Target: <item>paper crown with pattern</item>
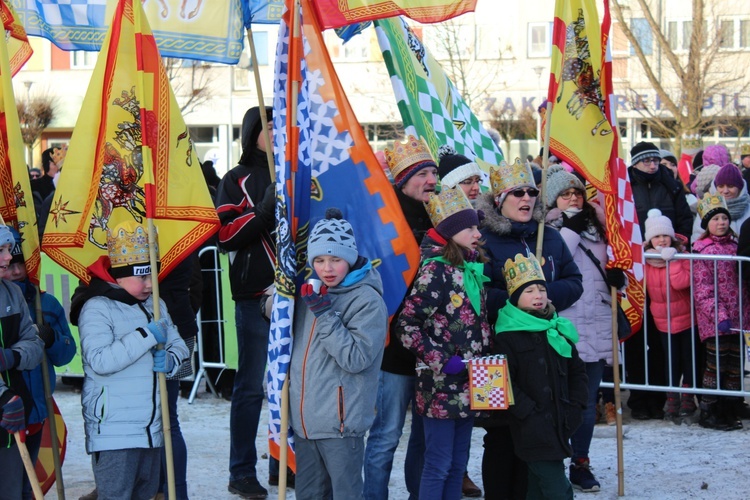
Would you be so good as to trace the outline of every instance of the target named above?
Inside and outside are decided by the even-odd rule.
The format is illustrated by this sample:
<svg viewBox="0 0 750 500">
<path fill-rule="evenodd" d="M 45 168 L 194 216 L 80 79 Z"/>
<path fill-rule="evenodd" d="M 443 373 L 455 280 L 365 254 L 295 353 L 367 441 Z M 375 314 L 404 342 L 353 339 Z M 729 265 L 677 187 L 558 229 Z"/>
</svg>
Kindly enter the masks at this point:
<svg viewBox="0 0 750 500">
<path fill-rule="evenodd" d="M 412 135 L 407 135 L 403 141 L 394 141 L 392 148 L 386 147 L 384 151 L 387 163 L 392 175 L 395 179 L 409 167 L 415 164 L 428 161 L 435 163 L 427 143 L 421 138 L 417 138 Z"/>
<path fill-rule="evenodd" d="M 108 230 L 107 243 L 108 251 L 113 277 L 135 276 L 151 274 L 149 248 L 150 244 L 147 229 L 134 221 L 127 221 L 117 225 L 114 229 Z M 158 243 L 154 242 L 156 250 L 158 260 Z"/>
<path fill-rule="evenodd" d="M 729 217 L 729 212 L 725 200 L 722 195 L 706 193 L 703 198 L 699 202 L 697 208 L 698 215 L 701 219 L 701 227 L 706 230 L 709 220 L 715 215 L 721 212 L 727 214 Z"/>
<path fill-rule="evenodd" d="M 746 156 L 750 155 L 750 144 L 745 143 L 747 144 L 742 144 L 740 148 L 740 155 L 742 156 Z"/>
<path fill-rule="evenodd" d="M 443 187 L 439 194 L 429 193 L 429 200 L 425 204 L 430 219 L 434 227 L 438 227 L 440 224 L 451 216 L 465 210 L 473 210 L 473 207 L 460 186 L 456 186 L 452 188 Z"/>
<path fill-rule="evenodd" d="M 522 187 L 536 187 L 531 166 L 521 162 L 520 158 L 516 158 L 515 163 L 509 164 L 503 160 L 497 168 L 497 169 L 490 167 L 490 181 L 492 192 L 495 196 L 515 188 Z"/>
<path fill-rule="evenodd" d="M 533 254 L 528 257 L 518 253 L 513 260 L 507 259 L 504 266 L 503 271 L 508 294 L 512 295 L 522 286 L 530 282 L 547 282 L 540 264 Z"/>
<path fill-rule="evenodd" d="M 702 137 L 698 135 L 687 135 L 682 138 L 682 150 L 699 150 L 703 148 L 703 144 Z"/>
</svg>

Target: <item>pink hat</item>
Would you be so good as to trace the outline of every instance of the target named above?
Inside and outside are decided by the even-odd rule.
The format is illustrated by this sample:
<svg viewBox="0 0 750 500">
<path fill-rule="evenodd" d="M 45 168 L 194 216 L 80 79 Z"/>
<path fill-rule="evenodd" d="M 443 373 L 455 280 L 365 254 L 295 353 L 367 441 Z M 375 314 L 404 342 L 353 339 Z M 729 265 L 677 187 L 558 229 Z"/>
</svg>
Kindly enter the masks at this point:
<svg viewBox="0 0 750 500">
<path fill-rule="evenodd" d="M 705 148 L 703 154 L 703 165 L 708 165 L 712 164 L 721 166 L 730 162 L 730 157 L 726 147 L 720 144 L 713 145 L 710 145 Z"/>
</svg>

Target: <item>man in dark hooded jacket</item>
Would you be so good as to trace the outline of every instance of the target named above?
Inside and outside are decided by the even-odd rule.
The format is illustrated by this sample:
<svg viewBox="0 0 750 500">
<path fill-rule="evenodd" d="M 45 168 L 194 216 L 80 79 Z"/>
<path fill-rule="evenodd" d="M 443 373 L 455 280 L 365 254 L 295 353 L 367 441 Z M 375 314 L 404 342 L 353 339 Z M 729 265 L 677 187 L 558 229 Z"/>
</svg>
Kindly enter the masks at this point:
<svg viewBox="0 0 750 500">
<path fill-rule="evenodd" d="M 219 245 L 230 254 L 230 281 L 232 297 L 235 302 L 235 315 L 238 349 L 238 369 L 235 377 L 230 416 L 230 478 L 228 490 L 245 498 L 266 498 L 268 492 L 258 481 L 256 473 L 257 453 L 255 442 L 264 395 L 263 380 L 266 362 L 269 324 L 260 314 L 259 299 L 274 282 L 275 241 L 272 234 L 275 224 L 275 192 L 265 150 L 272 147 L 272 108 L 266 106 L 265 111 L 268 121 L 268 137 L 262 131 L 262 122 L 259 107 L 253 107 L 247 111 L 243 119 L 241 134 L 243 152 L 238 165 L 225 175 L 217 190 L 217 210 L 220 220 Z"/>
</svg>

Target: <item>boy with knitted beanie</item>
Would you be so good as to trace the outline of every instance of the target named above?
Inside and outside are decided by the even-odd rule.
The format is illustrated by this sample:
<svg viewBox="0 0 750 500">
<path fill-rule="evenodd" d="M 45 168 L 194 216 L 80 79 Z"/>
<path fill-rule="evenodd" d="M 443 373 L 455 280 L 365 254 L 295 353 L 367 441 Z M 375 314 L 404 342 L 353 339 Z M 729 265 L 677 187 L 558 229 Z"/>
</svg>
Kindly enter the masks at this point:
<svg viewBox="0 0 750 500">
<path fill-rule="evenodd" d="M 574 498 L 572 486 L 566 475 L 563 460 L 572 455 L 570 439 L 582 420 L 582 413 L 587 403 L 587 380 L 584 363 L 579 357 L 575 344 L 578 340 L 578 333 L 570 321 L 557 315 L 554 307 L 547 297 L 545 278 L 540 265 L 532 253 L 528 258 L 518 253 L 513 260 L 507 259 L 503 270 L 509 293 L 509 300 L 499 312 L 495 328 L 495 353 L 507 356 L 515 403 L 510 408 L 511 419 L 510 426 L 516 455 L 528 464 L 528 481 L 527 498 Z M 574 467 L 571 463 L 571 475 Z"/>
<path fill-rule="evenodd" d="M 12 434 L 19 432 L 23 435 L 28 422 L 33 405 L 33 398 L 22 376 L 23 371 L 33 369 L 41 363 L 44 343 L 37 335 L 37 330 L 32 322 L 21 290 L 6 279 L 1 279 L 0 284 L 0 353 L 0 467 L 1 481 L 0 498 L 14 499 L 22 498 L 22 485 L 24 470 L 18 447 Z M 14 244 L 14 238 L 8 225 L 0 224 L 0 276 L 5 276 L 12 258 L 11 249 Z"/>
<path fill-rule="evenodd" d="M 324 498 L 332 494 L 334 498 L 361 498 L 363 488 L 362 473 L 364 454 L 364 437 L 373 422 L 379 371 L 385 343 L 388 318 L 380 275 L 369 259 L 359 255 L 353 229 L 338 209 L 328 209 L 326 218 L 315 223 L 308 240 L 308 262 L 317 278 L 323 283 L 319 288 L 309 283 L 300 286 L 300 299 L 296 303 L 292 357 L 290 367 L 290 396 L 291 422 L 295 434 L 296 470 L 296 495 L 299 500 Z"/>
<path fill-rule="evenodd" d="M 158 379 L 156 371 L 173 376 L 190 354 L 163 302 L 159 301 L 160 319 L 155 322 L 149 255 L 150 242 L 145 228 L 131 220 L 118 225 L 107 233 L 108 255 L 104 255 L 88 268 L 91 279 L 88 285 L 78 286 L 71 300 L 70 321 L 79 328 L 84 380 L 81 396 L 86 438 L 86 450 L 92 457 L 92 466 L 99 498 L 152 498 L 158 492 L 162 447 L 164 442 Z"/>
</svg>

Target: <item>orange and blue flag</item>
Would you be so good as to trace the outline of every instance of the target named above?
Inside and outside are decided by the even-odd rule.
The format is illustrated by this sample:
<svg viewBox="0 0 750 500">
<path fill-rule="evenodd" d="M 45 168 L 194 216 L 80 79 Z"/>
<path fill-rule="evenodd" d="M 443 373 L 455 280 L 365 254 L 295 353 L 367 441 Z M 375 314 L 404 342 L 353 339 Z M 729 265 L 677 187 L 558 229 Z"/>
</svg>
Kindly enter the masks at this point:
<svg viewBox="0 0 750 500">
<path fill-rule="evenodd" d="M 339 207 L 354 229 L 359 253 L 371 260 L 380 273 L 386 293 L 385 298 L 390 315 L 394 313 L 405 295 L 419 263 L 419 249 L 401 210 L 394 190 L 377 160 L 350 105 L 332 64 L 309 0 L 301 0 L 301 38 L 292 36 L 290 9 L 281 20 L 276 56 L 273 117 L 277 204 L 277 275 L 268 352 L 269 447 L 272 455 L 278 458 L 280 450 L 281 414 L 280 396 L 291 358 L 293 312 L 296 289 L 312 272 L 306 265 L 306 239 L 312 225 L 322 218 L 329 207 Z M 294 459 L 290 454 L 289 465 L 294 466 Z M 289 447 L 293 443 L 290 429 Z"/>
<path fill-rule="evenodd" d="M 145 225 L 147 218 L 153 218 L 157 228 L 161 262 L 160 277 L 165 276 L 183 259 L 195 250 L 218 229 L 219 222 L 188 131 L 171 87 L 156 43 L 139 0 L 119 0 L 112 23 L 87 90 L 84 107 L 75 126 L 48 218 L 43 239 L 43 250 L 54 260 L 84 281 L 90 280 L 86 268 L 107 254 L 107 230 L 127 220 Z"/>
</svg>

